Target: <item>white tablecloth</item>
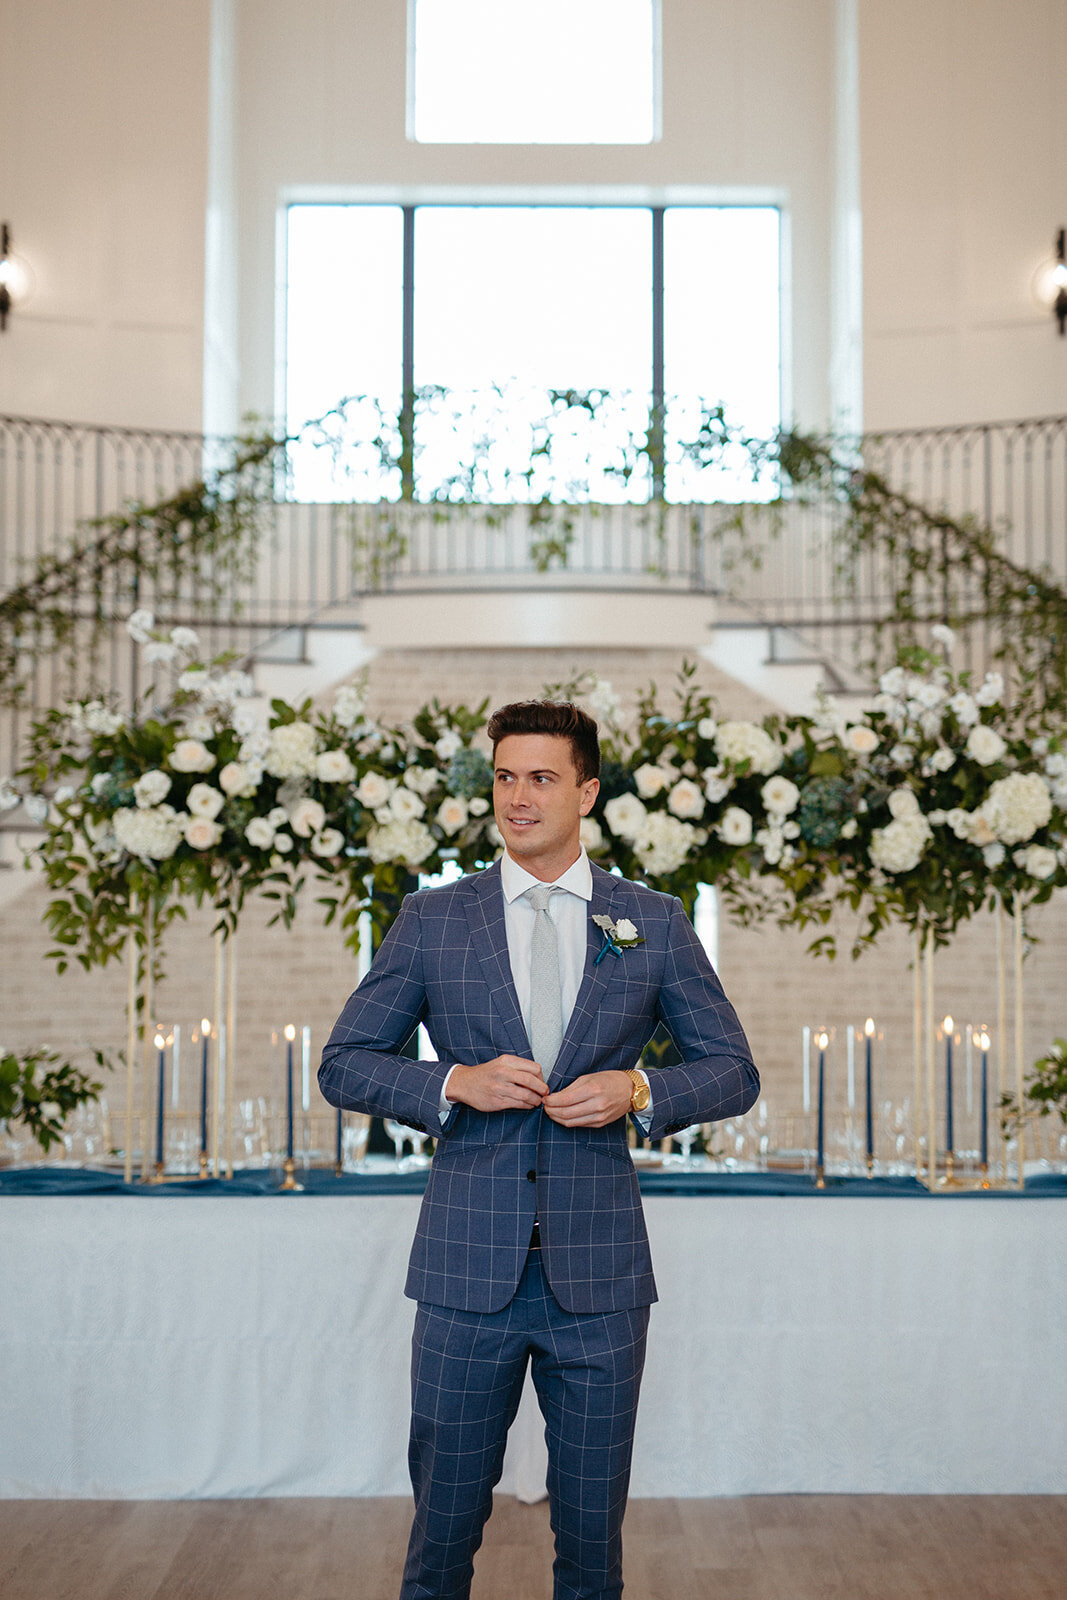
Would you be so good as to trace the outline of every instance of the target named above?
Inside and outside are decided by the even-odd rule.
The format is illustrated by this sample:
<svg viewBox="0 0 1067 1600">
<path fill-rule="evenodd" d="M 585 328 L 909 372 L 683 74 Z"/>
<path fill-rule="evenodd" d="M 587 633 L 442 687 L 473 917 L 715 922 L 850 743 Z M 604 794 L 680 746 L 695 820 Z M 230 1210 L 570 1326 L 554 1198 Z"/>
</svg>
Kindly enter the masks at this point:
<svg viewBox="0 0 1067 1600">
<path fill-rule="evenodd" d="M 1067 1206 L 1054 1201 L 650 1197 L 646 1204 L 661 1297 L 653 1312 L 631 1487 L 637 1496 L 820 1492 L 1067 1492 Z M 418 1199 L 386 1196 L 323 1198 L 4 1198 L 0 1213 L 0 1494 L 38 1497 L 176 1497 L 407 1494 L 408 1345 L 413 1309 L 400 1293 Z M 519 1418 L 502 1488 L 532 1493 L 543 1481 L 537 1427 Z"/>
</svg>

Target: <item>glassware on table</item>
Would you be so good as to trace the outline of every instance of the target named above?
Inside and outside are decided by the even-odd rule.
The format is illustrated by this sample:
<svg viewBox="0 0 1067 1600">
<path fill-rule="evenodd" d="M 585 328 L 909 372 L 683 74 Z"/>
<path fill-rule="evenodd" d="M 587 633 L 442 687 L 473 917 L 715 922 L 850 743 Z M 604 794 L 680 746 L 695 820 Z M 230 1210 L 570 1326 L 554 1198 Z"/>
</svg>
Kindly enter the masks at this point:
<svg viewBox="0 0 1067 1600">
<path fill-rule="evenodd" d="M 83 1102 L 71 1112 L 64 1127 L 63 1142 L 66 1161 L 73 1165 L 94 1167 L 103 1166 L 110 1157 L 110 1131 L 107 1102 L 102 1096 L 99 1100 Z"/>
<path fill-rule="evenodd" d="M 404 1129 L 411 1144 L 411 1154 L 406 1157 L 399 1163 L 398 1170 L 403 1171 L 419 1170 L 429 1167 L 431 1159 L 424 1151 L 427 1135 L 419 1130 Z"/>
<path fill-rule="evenodd" d="M 362 1113 L 345 1113 L 342 1125 L 342 1170 L 346 1172 L 360 1172 L 365 1169 L 367 1148 L 371 1121 L 370 1115 Z"/>
<path fill-rule="evenodd" d="M 386 1135 L 392 1140 L 394 1146 L 397 1169 L 399 1170 L 405 1143 L 411 1131 L 407 1126 L 391 1118 L 384 1118 L 383 1124 Z"/>
<path fill-rule="evenodd" d="M 663 1156 L 663 1165 L 676 1167 L 682 1169 L 692 1169 L 694 1162 L 692 1153 L 694 1144 L 700 1139 L 700 1125 L 695 1123 L 673 1134 L 674 1142 L 681 1147 L 680 1152 L 671 1151 Z"/>
</svg>

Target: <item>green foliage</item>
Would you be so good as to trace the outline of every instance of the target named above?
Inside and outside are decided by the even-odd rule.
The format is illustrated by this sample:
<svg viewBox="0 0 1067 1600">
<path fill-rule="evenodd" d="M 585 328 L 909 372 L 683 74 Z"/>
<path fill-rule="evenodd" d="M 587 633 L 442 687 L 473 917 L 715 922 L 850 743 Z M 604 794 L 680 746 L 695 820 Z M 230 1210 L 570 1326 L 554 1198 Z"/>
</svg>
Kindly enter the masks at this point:
<svg viewBox="0 0 1067 1600">
<path fill-rule="evenodd" d="M 61 1142 L 64 1124 L 71 1111 L 81 1104 L 97 1100 L 104 1084 L 45 1046 L 23 1054 L 7 1051 L 0 1053 L 0 1120 L 25 1124 L 42 1150 L 47 1152 L 53 1144 Z M 99 1070 L 111 1070 L 112 1062 L 105 1052 L 95 1049 L 92 1053 Z"/>
<path fill-rule="evenodd" d="M 1017 1134 L 1022 1124 L 1036 1117 L 1047 1117 L 1056 1111 L 1062 1123 L 1067 1124 L 1067 1039 L 1057 1037 L 1046 1055 L 1036 1061 L 1024 1084 L 1023 1096 L 1025 1103 L 1022 1107 L 1013 1095 L 1006 1094 L 1001 1097 L 1002 1127 L 1009 1136 Z"/>
</svg>

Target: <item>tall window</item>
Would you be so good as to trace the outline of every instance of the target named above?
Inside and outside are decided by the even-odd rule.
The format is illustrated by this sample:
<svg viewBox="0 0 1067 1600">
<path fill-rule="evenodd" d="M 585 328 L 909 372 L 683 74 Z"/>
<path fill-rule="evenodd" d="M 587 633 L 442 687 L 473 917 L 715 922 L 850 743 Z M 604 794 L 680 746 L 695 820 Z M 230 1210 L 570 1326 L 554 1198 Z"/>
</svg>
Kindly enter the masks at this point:
<svg viewBox="0 0 1067 1600">
<path fill-rule="evenodd" d="M 441 143 L 648 143 L 656 136 L 656 0 L 414 0 L 414 28 L 410 46 L 409 132 L 416 141 Z"/>
<path fill-rule="evenodd" d="M 728 422 L 764 437 L 779 423 L 779 213 L 770 207 L 477 206 L 295 205 L 289 209 L 286 422 L 291 433 L 354 396 L 323 433 L 333 450 L 311 440 L 294 454 L 294 490 L 299 498 L 393 499 L 404 493 L 427 499 L 642 501 L 656 494 L 674 500 L 740 499 L 756 492 L 743 464 L 722 457 L 709 464 L 687 449 L 710 409 L 722 405 Z"/>
</svg>

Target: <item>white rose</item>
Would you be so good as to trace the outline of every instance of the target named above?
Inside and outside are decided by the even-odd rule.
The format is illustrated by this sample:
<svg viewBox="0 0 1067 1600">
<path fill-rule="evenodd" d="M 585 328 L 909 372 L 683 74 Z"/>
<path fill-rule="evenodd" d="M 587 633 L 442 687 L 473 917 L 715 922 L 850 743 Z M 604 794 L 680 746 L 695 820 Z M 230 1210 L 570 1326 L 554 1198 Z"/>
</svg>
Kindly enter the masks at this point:
<svg viewBox="0 0 1067 1600">
<path fill-rule="evenodd" d="M 388 808 L 392 815 L 399 821 L 405 822 L 420 819 L 425 813 L 425 804 L 421 798 L 407 787 L 397 787 L 390 798 Z"/>
<path fill-rule="evenodd" d="M 853 724 L 846 727 L 844 739 L 847 747 L 857 754 L 871 754 L 878 746 L 880 741 L 874 730 L 864 724 Z"/>
<path fill-rule="evenodd" d="M 941 747 L 930 756 L 930 767 L 937 772 L 945 772 L 951 769 L 956 760 L 955 753 L 947 747 Z"/>
<path fill-rule="evenodd" d="M 747 762 L 751 772 L 768 776 L 775 772 L 782 763 L 782 750 L 761 727 L 746 721 L 729 721 L 719 725 L 715 735 L 715 745 L 721 759 L 737 766 Z"/>
<path fill-rule="evenodd" d="M 340 749 L 332 749 L 319 754 L 316 760 L 316 776 L 320 782 L 335 782 L 348 783 L 355 778 L 355 769 L 347 753 Z"/>
<path fill-rule="evenodd" d="M 155 625 L 154 615 L 149 609 L 139 608 L 132 613 L 127 620 L 126 627 L 131 638 L 137 643 L 145 644 L 151 639 L 151 631 Z"/>
<path fill-rule="evenodd" d="M 210 848 L 218 843 L 222 835 L 221 825 L 207 816 L 194 814 L 186 817 L 183 823 L 185 840 L 193 849 L 202 850 Z"/>
<path fill-rule="evenodd" d="M 1041 880 L 1046 880 L 1054 874 L 1058 865 L 1056 852 L 1046 847 L 1033 844 L 1026 849 L 1024 860 L 1025 869 L 1031 877 Z"/>
<path fill-rule="evenodd" d="M 843 839 L 849 839 L 854 838 L 858 830 L 858 825 L 855 818 L 848 818 L 841 827 L 839 836 Z"/>
<path fill-rule="evenodd" d="M 984 681 L 973 697 L 977 705 L 982 707 L 989 706 L 999 703 L 1003 697 L 1004 683 L 1003 676 L 998 672 L 987 672 Z"/>
<path fill-rule="evenodd" d="M 344 844 L 344 836 L 341 831 L 335 828 L 327 828 L 313 836 L 311 842 L 311 849 L 314 854 L 324 857 L 334 857 L 339 854 Z"/>
<path fill-rule="evenodd" d="M 377 810 L 389 800 L 396 786 L 395 780 L 389 779 L 374 771 L 367 771 L 361 780 L 356 790 L 356 796 L 362 805 L 372 810 Z"/>
<path fill-rule="evenodd" d="M 704 740 L 710 740 L 714 739 L 718 725 L 715 718 L 707 717 L 700 720 L 697 725 L 697 731 L 698 737 Z"/>
<path fill-rule="evenodd" d="M 653 798 L 665 789 L 670 782 L 670 774 L 660 766 L 645 763 L 633 773 L 639 796 L 643 799 Z"/>
<path fill-rule="evenodd" d="M 942 645 L 946 652 L 950 652 L 956 644 L 956 636 L 952 629 L 943 624 L 936 624 L 931 629 L 931 638 Z"/>
<path fill-rule="evenodd" d="M 1001 759 L 1007 748 L 1006 742 L 995 730 L 983 724 L 978 724 L 970 730 L 965 748 L 968 755 L 982 766 L 987 766 Z"/>
<path fill-rule="evenodd" d="M 210 820 L 215 818 L 225 803 L 225 797 L 219 790 L 208 784 L 202 782 L 192 785 L 187 800 L 187 807 L 190 813 Z"/>
<path fill-rule="evenodd" d="M 442 762 L 448 762 L 462 747 L 462 738 L 452 730 L 448 730 L 439 737 L 434 746 L 435 752 Z"/>
<path fill-rule="evenodd" d="M 433 768 L 415 765 L 405 769 L 403 780 L 404 785 L 418 794 L 424 797 L 432 792 L 438 785 L 440 781 L 440 773 Z"/>
<path fill-rule="evenodd" d="M 710 803 L 716 804 L 724 800 L 735 784 L 732 776 L 722 774 L 719 770 L 708 768 L 703 773 L 705 795 Z"/>
<path fill-rule="evenodd" d="M 477 817 L 485 815 L 489 809 L 489 803 L 484 797 L 474 797 L 469 801 L 468 808 L 471 815 Z"/>
<path fill-rule="evenodd" d="M 761 788 L 761 797 L 767 811 L 779 817 L 789 815 L 795 810 L 800 798 L 800 791 L 796 784 L 783 776 L 776 776 L 769 779 Z"/>
<path fill-rule="evenodd" d="M 209 676 L 206 668 L 188 668 L 178 676 L 178 689 L 194 694 L 200 694 L 207 683 Z"/>
<path fill-rule="evenodd" d="M 724 813 L 718 827 L 719 832 L 725 843 L 737 846 L 747 845 L 752 840 L 753 828 L 751 815 L 741 807 L 731 805 Z"/>
<path fill-rule="evenodd" d="M 962 690 L 953 694 L 948 701 L 948 709 L 952 711 L 960 725 L 964 727 L 973 727 L 979 720 L 979 708 L 973 696 Z"/>
<path fill-rule="evenodd" d="M 185 738 L 178 741 L 169 758 L 169 764 L 175 770 L 187 773 L 207 773 L 217 764 L 215 757 L 198 738 Z"/>
<path fill-rule="evenodd" d="M 638 931 L 636 926 L 630 919 L 620 918 L 615 925 L 615 936 L 619 941 L 629 942 L 638 939 Z"/>
<path fill-rule="evenodd" d="M 675 815 L 684 819 L 696 819 L 702 816 L 706 799 L 699 786 L 688 778 L 683 778 L 671 789 L 668 799 L 668 809 Z"/>
<path fill-rule="evenodd" d="M 460 796 L 447 796 L 437 810 L 435 819 L 438 824 L 449 837 L 455 835 L 468 821 L 468 803 Z"/>
<path fill-rule="evenodd" d="M 170 630 L 170 641 L 178 650 L 192 651 L 197 649 L 200 643 L 199 636 L 194 629 L 183 626 L 176 626 Z"/>
<path fill-rule="evenodd" d="M 172 779 L 166 774 L 157 768 L 142 775 L 132 787 L 137 805 L 142 808 L 154 807 L 164 800 L 172 787 Z"/>
<path fill-rule="evenodd" d="M 255 817 L 250 820 L 245 829 L 245 836 L 249 843 L 256 848 L 263 849 L 269 848 L 273 845 L 275 837 L 275 826 L 265 817 Z"/>
<path fill-rule="evenodd" d="M 185 721 L 183 725 L 183 737 L 203 740 L 211 738 L 214 732 L 214 727 L 209 717 L 203 715 L 199 715 Z"/>
<path fill-rule="evenodd" d="M 644 805 L 635 795 L 627 793 L 613 798 L 607 801 L 604 808 L 604 815 L 608 826 L 616 837 L 632 842 L 647 820 L 648 814 Z"/>
<path fill-rule="evenodd" d="M 894 765 L 907 767 L 913 763 L 915 752 L 913 747 L 908 744 L 901 742 L 893 746 L 889 753 L 889 759 Z"/>
<path fill-rule="evenodd" d="M 267 821 L 276 829 L 288 825 L 288 813 L 284 806 L 274 806 L 266 815 Z"/>
<path fill-rule="evenodd" d="M 288 854 L 293 848 L 293 840 L 291 836 L 283 832 L 275 833 L 273 844 L 273 848 L 278 852 L 282 854 Z"/>
<path fill-rule="evenodd" d="M 229 762 L 220 770 L 218 782 L 227 795 L 242 797 L 249 797 L 255 793 L 258 781 L 250 767 L 242 762 Z"/>
<path fill-rule="evenodd" d="M 888 807 L 893 817 L 900 818 L 917 815 L 920 811 L 919 803 L 914 791 L 906 787 L 899 787 L 890 792 L 888 799 Z"/>
<path fill-rule="evenodd" d="M 362 720 L 364 705 L 363 695 L 357 687 L 351 684 L 341 685 L 336 693 L 333 706 L 333 714 L 338 723 L 345 729 L 350 729 Z"/>
<path fill-rule="evenodd" d="M 589 815 L 581 819 L 580 828 L 580 841 L 589 854 L 596 854 L 604 848 L 605 843 L 603 833 L 597 820 Z"/>
<path fill-rule="evenodd" d="M 782 831 L 776 827 L 769 827 L 758 830 L 755 835 L 755 842 L 761 850 L 767 863 L 772 866 L 777 865 L 781 860 L 784 850 L 784 837 Z"/>
<path fill-rule="evenodd" d="M 86 706 L 83 719 L 85 728 L 89 733 L 108 737 L 119 731 L 124 726 L 124 718 L 119 714 L 110 710 L 100 702 L 93 702 Z"/>
<path fill-rule="evenodd" d="M 319 801 L 306 797 L 297 801 L 288 811 L 288 820 L 293 833 L 302 838 L 309 838 L 312 834 L 319 833 L 323 828 L 326 816 L 325 808 Z"/>
</svg>

